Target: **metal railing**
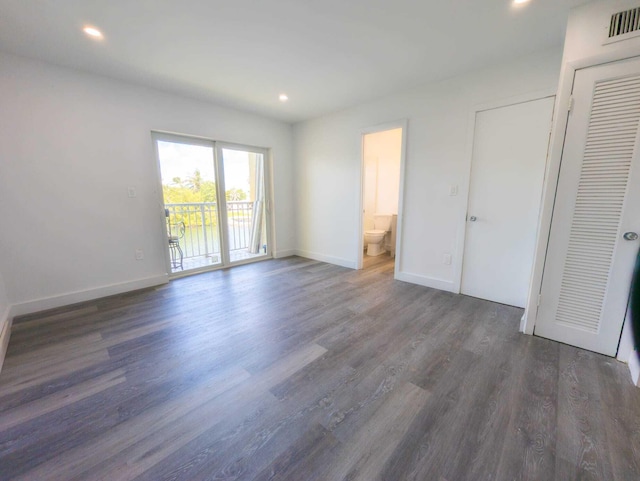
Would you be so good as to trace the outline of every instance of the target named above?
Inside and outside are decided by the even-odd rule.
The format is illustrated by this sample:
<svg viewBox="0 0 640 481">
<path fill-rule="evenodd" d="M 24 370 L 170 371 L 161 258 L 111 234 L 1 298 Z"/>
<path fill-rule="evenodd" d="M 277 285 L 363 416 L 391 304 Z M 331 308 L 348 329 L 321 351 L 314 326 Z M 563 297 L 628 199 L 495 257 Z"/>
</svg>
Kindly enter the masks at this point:
<svg viewBox="0 0 640 481">
<path fill-rule="evenodd" d="M 178 241 L 184 253 L 184 258 L 219 255 L 221 251 L 218 208 L 215 202 L 205 203 L 185 203 L 165 204 L 169 231 L 169 235 L 177 235 L 180 224 L 184 223 L 184 234 Z M 229 237 L 229 251 L 248 249 L 251 236 L 251 227 L 253 211 L 253 202 L 239 201 L 227 201 L 227 214 Z"/>
</svg>

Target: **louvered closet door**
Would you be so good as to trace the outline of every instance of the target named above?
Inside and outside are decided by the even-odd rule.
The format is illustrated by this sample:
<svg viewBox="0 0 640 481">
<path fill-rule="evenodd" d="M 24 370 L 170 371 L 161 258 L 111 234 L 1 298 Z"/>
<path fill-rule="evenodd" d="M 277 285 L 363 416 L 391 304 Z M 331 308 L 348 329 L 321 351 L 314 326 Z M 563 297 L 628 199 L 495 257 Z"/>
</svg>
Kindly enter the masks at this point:
<svg viewBox="0 0 640 481">
<path fill-rule="evenodd" d="M 554 210 L 535 334 L 612 356 L 616 353 L 627 306 L 630 283 L 639 242 L 624 240 L 624 232 L 640 232 L 640 165 L 638 153 L 640 114 L 640 60 L 635 59 L 577 71 L 573 87 L 574 106 L 569 118 Z"/>
</svg>

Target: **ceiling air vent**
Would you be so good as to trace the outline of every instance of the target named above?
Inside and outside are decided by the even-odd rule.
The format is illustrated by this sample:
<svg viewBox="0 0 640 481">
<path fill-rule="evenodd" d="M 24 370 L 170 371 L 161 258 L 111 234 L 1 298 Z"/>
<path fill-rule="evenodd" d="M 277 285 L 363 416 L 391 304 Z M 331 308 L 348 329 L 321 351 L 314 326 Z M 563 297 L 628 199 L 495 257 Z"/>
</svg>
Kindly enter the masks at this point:
<svg viewBox="0 0 640 481">
<path fill-rule="evenodd" d="M 616 13 L 611 16 L 608 38 L 612 39 L 619 36 L 635 32 L 640 31 L 640 7 Z"/>
</svg>

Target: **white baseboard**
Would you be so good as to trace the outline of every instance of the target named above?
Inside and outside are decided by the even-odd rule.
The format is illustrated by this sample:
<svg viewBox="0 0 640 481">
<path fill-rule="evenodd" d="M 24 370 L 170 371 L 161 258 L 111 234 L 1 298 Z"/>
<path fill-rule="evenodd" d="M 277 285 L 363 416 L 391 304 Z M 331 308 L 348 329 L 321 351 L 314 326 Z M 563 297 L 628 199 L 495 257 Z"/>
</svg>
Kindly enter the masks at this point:
<svg viewBox="0 0 640 481">
<path fill-rule="evenodd" d="M 0 372 L 2 369 L 2 367 L 7 350 L 9 339 L 11 332 L 12 323 L 12 319 L 10 316 L 10 306 L 7 306 L 3 313 L 0 316 Z"/>
<path fill-rule="evenodd" d="M 458 293 L 455 287 L 455 283 L 451 281 L 414 274 L 403 272 L 398 272 L 395 277 L 398 280 L 415 284 L 440 290 L 456 293 Z"/>
<path fill-rule="evenodd" d="M 357 265 L 356 261 L 326 255 L 307 251 L 303 250 L 295 250 L 293 255 L 297 255 L 306 258 L 340 266 L 353 269 L 357 269 Z"/>
<path fill-rule="evenodd" d="M 526 334 L 527 318 L 527 311 L 526 308 L 521 318 L 519 326 L 519 332 L 524 333 Z"/>
<path fill-rule="evenodd" d="M 274 258 L 283 258 L 291 256 L 298 255 L 296 250 L 294 249 L 286 249 L 284 250 L 279 250 L 274 253 Z"/>
<path fill-rule="evenodd" d="M 163 275 L 155 276 L 122 283 L 113 284 L 85 290 L 72 292 L 60 295 L 43 298 L 16 304 L 11 307 L 10 316 L 12 318 L 18 316 L 78 303 L 131 291 L 155 286 L 168 283 L 169 279 L 167 275 Z"/>
<path fill-rule="evenodd" d="M 633 351 L 629 358 L 629 368 L 631 373 L 632 381 L 634 385 L 640 387 L 640 360 L 638 356 L 638 351 Z"/>
</svg>

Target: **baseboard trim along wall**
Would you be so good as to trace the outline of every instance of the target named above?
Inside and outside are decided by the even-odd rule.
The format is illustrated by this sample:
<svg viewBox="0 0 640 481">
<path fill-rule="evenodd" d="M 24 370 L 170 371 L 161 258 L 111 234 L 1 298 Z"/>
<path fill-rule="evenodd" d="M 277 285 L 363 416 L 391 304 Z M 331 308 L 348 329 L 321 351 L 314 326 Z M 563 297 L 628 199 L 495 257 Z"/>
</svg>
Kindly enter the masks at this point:
<svg viewBox="0 0 640 481">
<path fill-rule="evenodd" d="M 10 316 L 10 306 L 7 306 L 4 313 L 0 317 L 0 372 L 1 372 L 6 353 L 11 332 L 12 320 Z"/>
<path fill-rule="evenodd" d="M 167 274 L 162 275 L 98 287 L 64 294 L 15 304 L 11 307 L 10 318 L 65 306 L 110 296 L 136 290 L 155 286 L 165 284 L 170 280 Z"/>
<path fill-rule="evenodd" d="M 286 249 L 284 250 L 279 250 L 274 253 L 274 258 L 283 258 L 292 256 L 297 255 L 297 251 L 294 249 Z"/>
<path fill-rule="evenodd" d="M 348 268 L 355 269 L 358 267 L 355 261 L 326 255 L 307 251 L 301 250 L 296 250 L 295 254 L 302 257 L 327 263 L 337 265 Z"/>
<path fill-rule="evenodd" d="M 398 272 L 395 277 L 398 280 L 423 286 L 454 293 L 458 293 L 454 282 L 441 279 L 424 276 L 403 272 Z"/>
</svg>

